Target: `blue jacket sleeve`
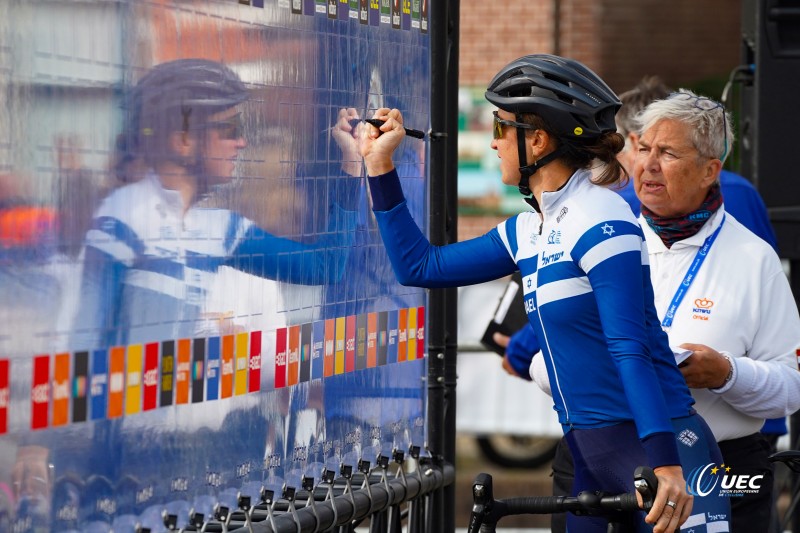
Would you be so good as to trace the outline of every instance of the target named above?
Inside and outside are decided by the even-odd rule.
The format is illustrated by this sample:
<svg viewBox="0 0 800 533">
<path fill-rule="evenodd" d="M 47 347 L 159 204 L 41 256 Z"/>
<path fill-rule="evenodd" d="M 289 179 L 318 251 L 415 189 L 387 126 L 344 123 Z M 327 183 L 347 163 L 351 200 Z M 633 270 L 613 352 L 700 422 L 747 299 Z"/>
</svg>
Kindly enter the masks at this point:
<svg viewBox="0 0 800 533">
<path fill-rule="evenodd" d="M 628 222 L 616 221 L 614 225 L 614 236 L 607 239 L 599 232 L 587 232 L 577 245 L 573 257 L 587 274 L 594 293 L 602 326 L 609 352 L 619 373 L 627 401 L 637 427 L 638 434 L 647 454 L 651 467 L 680 464 L 672 426 L 662 389 L 651 360 L 645 319 L 644 296 L 644 271 L 641 258 L 641 229 L 636 225 Z M 617 242 L 594 250 L 592 254 L 585 253 L 596 245 L 609 239 Z M 592 242 L 596 235 L 601 235 L 599 240 Z"/>
<path fill-rule="evenodd" d="M 275 236 L 255 226 L 251 226 L 232 253 L 226 263 L 232 267 L 257 276 L 298 284 L 311 285 L 337 282 L 343 275 L 348 254 L 353 242 L 357 215 L 356 211 L 347 211 L 333 203 L 329 217 L 327 230 L 315 242 L 305 243 Z"/>
<path fill-rule="evenodd" d="M 535 332 L 531 324 L 528 323 L 512 335 L 506 348 L 506 356 L 512 367 L 519 376 L 529 381 L 533 381 L 530 375 L 530 365 L 534 357 L 541 349 Z"/>
<path fill-rule="evenodd" d="M 374 211 L 381 235 L 396 276 L 401 284 L 429 288 L 455 287 L 484 282 L 508 275 L 517 270 L 517 266 L 505 247 L 496 228 L 484 235 L 470 240 L 443 246 L 433 246 L 422 233 L 408 211 L 396 171 L 392 170 L 386 175 L 369 179 Z"/>
<path fill-rule="evenodd" d="M 766 207 L 756 188 L 743 177 L 731 172 L 723 170 L 720 176 L 721 187 L 726 211 L 733 215 L 736 220 L 765 241 L 777 251 L 777 239 L 771 225 Z"/>
</svg>

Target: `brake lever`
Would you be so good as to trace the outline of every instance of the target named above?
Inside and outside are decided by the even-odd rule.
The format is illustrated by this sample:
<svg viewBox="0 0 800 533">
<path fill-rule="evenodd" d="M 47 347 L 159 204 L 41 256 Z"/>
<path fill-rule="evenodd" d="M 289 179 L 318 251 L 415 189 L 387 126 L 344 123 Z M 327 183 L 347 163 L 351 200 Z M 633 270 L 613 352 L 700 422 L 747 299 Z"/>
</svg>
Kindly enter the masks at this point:
<svg viewBox="0 0 800 533">
<path fill-rule="evenodd" d="M 641 495 L 643 503 L 643 509 L 649 511 L 653 505 L 658 486 L 658 481 L 654 472 L 650 467 L 640 466 L 635 469 L 634 476 L 634 486 L 637 491 Z"/>
<path fill-rule="evenodd" d="M 481 473 L 475 479 L 472 489 L 473 497 L 473 505 L 468 526 L 468 533 L 479 533 L 484 519 L 490 515 L 494 503 L 493 492 L 493 483 L 491 474 Z"/>
</svg>

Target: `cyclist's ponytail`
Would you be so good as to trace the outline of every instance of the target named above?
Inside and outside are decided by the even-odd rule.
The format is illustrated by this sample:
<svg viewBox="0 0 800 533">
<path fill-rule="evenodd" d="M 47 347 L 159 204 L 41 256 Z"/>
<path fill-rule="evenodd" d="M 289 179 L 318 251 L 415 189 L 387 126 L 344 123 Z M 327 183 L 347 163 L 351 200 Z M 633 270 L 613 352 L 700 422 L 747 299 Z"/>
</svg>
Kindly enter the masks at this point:
<svg viewBox="0 0 800 533">
<path fill-rule="evenodd" d="M 587 151 L 591 153 L 596 159 L 604 163 L 604 167 L 601 173 L 592 180 L 595 184 L 604 186 L 613 185 L 628 177 L 631 169 L 625 169 L 623 165 L 617 160 L 617 154 L 624 149 L 625 143 L 625 139 L 621 134 L 614 132 L 605 132 L 592 145 L 586 147 Z"/>
</svg>

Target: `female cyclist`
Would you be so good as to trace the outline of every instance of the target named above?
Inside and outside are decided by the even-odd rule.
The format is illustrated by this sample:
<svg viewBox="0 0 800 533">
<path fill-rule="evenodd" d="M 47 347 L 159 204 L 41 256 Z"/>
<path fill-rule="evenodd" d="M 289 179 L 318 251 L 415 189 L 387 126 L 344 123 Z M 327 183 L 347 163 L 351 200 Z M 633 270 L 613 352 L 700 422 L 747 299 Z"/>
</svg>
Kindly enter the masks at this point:
<svg viewBox="0 0 800 533">
<path fill-rule="evenodd" d="M 380 232 L 400 283 L 426 287 L 452 287 L 489 281 L 521 270 L 526 311 L 540 341 L 557 411 L 576 464 L 574 491 L 593 490 L 620 492 L 633 490 L 631 473 L 638 464 L 651 465 L 659 478 L 658 494 L 650 512 L 637 518 L 638 530 L 674 531 L 691 516 L 694 492 L 701 496 L 693 504 L 707 509 L 702 520 L 720 522 L 711 529 L 727 532 L 728 500 L 718 495 L 718 485 L 710 477 L 700 493 L 686 487 L 683 472 L 721 462 L 718 448 L 705 422 L 692 409 L 693 401 L 656 316 L 643 233 L 624 200 L 606 186 L 616 183 L 625 172 L 615 158 L 625 141 L 615 130 L 614 115 L 621 105 L 617 97 L 599 77 L 577 61 L 549 55 L 529 55 L 510 63 L 492 79 L 485 96 L 496 107 L 492 148 L 498 152 L 503 183 L 518 186 L 533 210 L 511 217 L 480 238 L 441 247 L 431 245 L 408 214 L 391 155 L 403 138 L 402 115 L 395 109 L 378 109 L 373 117 L 386 121 L 380 128 L 368 127 L 361 144 Z M 604 519 L 570 516 L 567 525 L 573 531 L 606 531 Z M 589 167 L 596 158 L 606 165 L 595 179 Z"/>
</svg>

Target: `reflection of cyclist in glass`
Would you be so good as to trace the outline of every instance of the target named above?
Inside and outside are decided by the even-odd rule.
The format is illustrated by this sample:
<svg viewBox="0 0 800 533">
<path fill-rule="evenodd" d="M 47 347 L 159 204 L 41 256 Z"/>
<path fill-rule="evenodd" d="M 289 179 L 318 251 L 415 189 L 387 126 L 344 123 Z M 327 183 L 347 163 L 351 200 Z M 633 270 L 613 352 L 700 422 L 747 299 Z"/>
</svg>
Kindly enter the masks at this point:
<svg viewBox="0 0 800 533">
<path fill-rule="evenodd" d="M 305 284 L 319 284 L 337 279 L 341 274 L 346 249 L 352 239 L 353 213 L 342 209 L 353 204 L 358 180 L 331 179 L 328 198 L 332 200 L 327 233 L 311 245 L 274 237 L 240 215 L 225 209 L 202 207 L 197 204 L 217 186 L 231 181 L 239 152 L 247 146 L 243 133 L 242 106 L 249 94 L 238 76 L 226 66 L 209 60 L 189 59 L 160 64 L 146 74 L 132 91 L 129 101 L 126 129 L 126 147 L 143 160 L 149 170 L 144 178 L 114 191 L 99 207 L 87 236 L 81 302 L 73 349 L 190 337 L 203 330 L 205 295 L 218 268 L 227 265 L 258 276 Z"/>
<path fill-rule="evenodd" d="M 652 466 L 660 481 L 652 511 L 637 519 L 637 530 L 646 530 L 645 519 L 658 532 L 673 531 L 691 515 L 693 500 L 686 490 L 683 471 L 721 460 L 714 438 L 703 419 L 692 411 L 693 402 L 656 316 L 642 231 L 623 199 L 605 187 L 619 181 L 624 171 L 615 158 L 625 142 L 615 130 L 614 116 L 621 104 L 616 96 L 598 76 L 576 61 L 545 54 L 522 57 L 503 68 L 491 82 L 485 97 L 497 107 L 492 146 L 498 153 L 504 183 L 518 185 L 535 211 L 516 215 L 482 237 L 444 247 L 432 247 L 408 214 L 391 156 L 404 137 L 400 111 L 379 108 L 374 117 L 386 121 L 380 132 L 371 126 L 362 146 L 379 227 L 397 276 L 403 284 L 430 287 L 449 287 L 489 281 L 521 270 L 527 314 L 542 344 L 556 408 L 576 464 L 575 490 L 633 491 L 631 473 L 640 464 Z M 728 500 L 714 494 L 693 501 L 723 531 L 729 514 Z M 569 516 L 571 531 L 606 531 L 606 520 Z M 589 167 L 596 158 L 608 166 L 598 178 L 593 178 Z"/>
</svg>

